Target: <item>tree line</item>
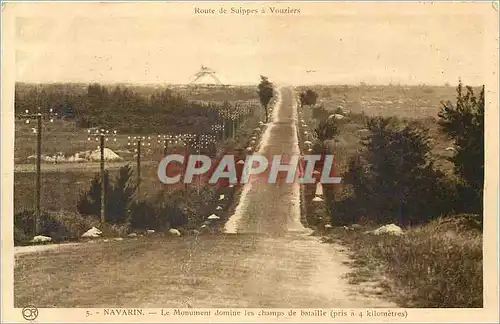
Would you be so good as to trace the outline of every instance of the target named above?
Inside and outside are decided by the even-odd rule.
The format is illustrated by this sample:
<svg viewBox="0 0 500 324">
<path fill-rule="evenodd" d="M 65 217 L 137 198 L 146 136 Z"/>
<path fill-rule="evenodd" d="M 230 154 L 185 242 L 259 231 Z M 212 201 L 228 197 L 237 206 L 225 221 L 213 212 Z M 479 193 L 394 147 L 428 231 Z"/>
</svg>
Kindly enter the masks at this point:
<svg viewBox="0 0 500 324">
<path fill-rule="evenodd" d="M 18 117 L 27 110 L 33 114 L 39 106 L 45 113 L 51 109 L 62 118 L 75 121 L 80 128 L 102 127 L 116 129 L 121 132 L 150 133 L 154 132 L 163 133 L 167 127 L 169 132 L 177 132 L 203 130 L 211 129 L 212 124 L 221 123 L 225 120 L 221 114 L 221 106 L 227 107 L 228 103 L 211 103 L 193 102 L 169 89 L 160 89 L 148 94 L 141 93 L 129 87 L 123 86 L 106 86 L 99 84 L 91 84 L 87 85 L 29 86 L 17 84 L 15 94 L 15 112 Z"/>
</svg>

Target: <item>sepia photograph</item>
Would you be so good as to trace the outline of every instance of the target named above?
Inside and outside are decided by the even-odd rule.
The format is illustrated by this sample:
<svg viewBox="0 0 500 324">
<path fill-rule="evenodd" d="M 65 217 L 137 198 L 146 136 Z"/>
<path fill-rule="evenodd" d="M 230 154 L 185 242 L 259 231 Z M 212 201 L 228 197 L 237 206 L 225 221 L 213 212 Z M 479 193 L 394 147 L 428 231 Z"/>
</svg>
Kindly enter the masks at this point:
<svg viewBox="0 0 500 324">
<path fill-rule="evenodd" d="M 498 322 L 498 2 L 89 2 L 2 2 L 2 310 L 2 322 L 430 322 Z"/>
</svg>

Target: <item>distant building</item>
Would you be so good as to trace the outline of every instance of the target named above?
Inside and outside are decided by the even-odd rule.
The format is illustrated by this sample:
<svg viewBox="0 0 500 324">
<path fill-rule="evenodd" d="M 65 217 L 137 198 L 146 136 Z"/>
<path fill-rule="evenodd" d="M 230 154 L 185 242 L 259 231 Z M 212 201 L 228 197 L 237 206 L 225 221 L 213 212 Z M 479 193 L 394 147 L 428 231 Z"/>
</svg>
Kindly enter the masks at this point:
<svg viewBox="0 0 500 324">
<path fill-rule="evenodd" d="M 192 78 L 193 80 L 189 84 L 193 85 L 214 86 L 215 85 L 219 86 L 223 84 L 215 71 L 209 68 L 202 65 L 200 71 L 197 72 Z"/>
</svg>

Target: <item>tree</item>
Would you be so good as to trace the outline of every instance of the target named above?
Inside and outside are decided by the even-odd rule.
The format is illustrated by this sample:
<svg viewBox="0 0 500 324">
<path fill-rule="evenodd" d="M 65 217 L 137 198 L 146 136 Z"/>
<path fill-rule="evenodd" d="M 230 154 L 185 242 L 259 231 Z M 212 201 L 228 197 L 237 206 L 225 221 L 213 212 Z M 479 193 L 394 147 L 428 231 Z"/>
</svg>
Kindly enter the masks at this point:
<svg viewBox="0 0 500 324">
<path fill-rule="evenodd" d="M 321 105 L 312 108 L 312 117 L 317 120 L 323 120 L 327 118 L 330 114 L 328 110 L 326 109 Z"/>
<path fill-rule="evenodd" d="M 322 142 L 334 138 L 339 132 L 339 128 L 337 122 L 334 118 L 327 118 L 319 123 L 318 127 L 314 130 L 315 135 L 318 140 Z"/>
<path fill-rule="evenodd" d="M 430 156 L 431 146 L 428 131 L 413 124 L 402 125 L 394 118 L 384 118 L 378 117 L 369 119 L 367 126 L 371 134 L 362 140 L 364 148 L 361 155 L 351 162 L 348 172 L 344 177 L 344 182 L 351 185 L 353 189 L 353 194 L 351 214 L 358 213 L 377 223 L 386 223 L 393 222 L 403 225 L 417 224 L 450 211 L 452 196 L 442 173 L 435 170 Z"/>
<path fill-rule="evenodd" d="M 266 120 L 266 124 L 268 121 L 268 106 L 274 94 L 274 88 L 273 84 L 269 81 L 267 77 L 263 76 L 261 76 L 261 81 L 258 86 L 258 91 L 260 102 L 263 107 L 265 111 Z"/>
<path fill-rule="evenodd" d="M 313 106 L 316 105 L 318 97 L 318 94 L 313 90 L 309 89 L 306 91 L 301 93 L 300 96 L 301 107 L 305 105 Z"/>
<path fill-rule="evenodd" d="M 457 87 L 457 96 L 455 106 L 450 102 L 442 103 L 442 108 L 438 115 L 440 117 L 439 124 L 441 128 L 448 137 L 454 140 L 454 144 L 456 151 L 454 155 L 450 160 L 454 163 L 455 173 L 461 180 L 458 190 L 460 195 L 459 200 L 467 203 L 462 206 L 464 212 L 470 212 L 482 215 L 483 207 L 484 159 L 484 84 L 477 99 L 471 86 L 466 86 L 466 90 L 464 94 L 462 82 L 460 81 Z"/>
</svg>

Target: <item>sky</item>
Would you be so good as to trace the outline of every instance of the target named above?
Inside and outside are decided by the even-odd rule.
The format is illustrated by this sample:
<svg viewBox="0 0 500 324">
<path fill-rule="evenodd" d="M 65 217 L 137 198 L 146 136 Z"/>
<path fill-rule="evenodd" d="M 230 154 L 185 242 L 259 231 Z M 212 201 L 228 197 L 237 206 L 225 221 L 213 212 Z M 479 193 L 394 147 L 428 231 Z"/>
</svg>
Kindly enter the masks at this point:
<svg viewBox="0 0 500 324">
<path fill-rule="evenodd" d="M 436 5 L 411 3 L 386 6 L 382 4 L 356 3 L 320 3 L 313 5 L 295 2 L 287 4 L 153 3 L 89 3 L 70 6 L 56 3 L 34 4 L 21 4 L 16 8 L 15 31 L 15 43 L 16 81 L 26 82 L 189 83 L 202 64 L 216 71 L 220 79 L 226 84 L 253 84 L 259 82 L 259 75 L 267 76 L 276 83 L 289 84 L 356 84 L 362 82 L 373 84 L 456 84 L 460 77 L 468 84 L 482 84 L 488 67 L 484 61 L 488 50 L 484 43 L 492 37 L 486 30 L 485 17 L 493 11 L 490 4 L 448 4 Z M 300 9 L 300 14 L 276 15 L 268 13 L 249 16 L 222 14 L 208 15 L 194 14 L 194 7 L 219 9 L 222 5 L 226 8 L 252 8 L 287 7 Z"/>
</svg>

